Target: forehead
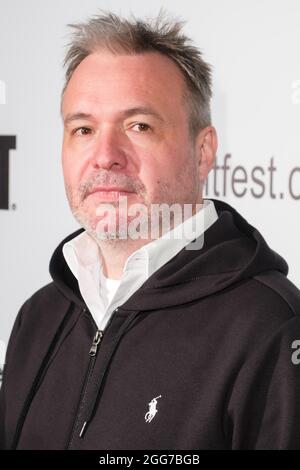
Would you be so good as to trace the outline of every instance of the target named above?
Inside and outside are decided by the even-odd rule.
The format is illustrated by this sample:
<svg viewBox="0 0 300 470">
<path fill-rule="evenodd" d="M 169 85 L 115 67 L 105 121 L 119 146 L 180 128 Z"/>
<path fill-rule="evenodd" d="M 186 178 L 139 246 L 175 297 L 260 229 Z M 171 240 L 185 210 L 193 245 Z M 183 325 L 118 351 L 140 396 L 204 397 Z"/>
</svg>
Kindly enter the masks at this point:
<svg viewBox="0 0 300 470">
<path fill-rule="evenodd" d="M 104 51 L 91 54 L 83 60 L 75 70 L 65 91 L 62 104 L 62 112 L 64 116 L 72 107 L 81 105 L 91 107 L 95 106 L 104 110 L 113 109 L 120 107 L 143 105 L 153 105 L 170 113 L 183 111 L 183 98 L 186 85 L 183 75 L 179 68 L 171 59 L 157 52 L 151 52 L 133 55 L 117 55 Z"/>
</svg>

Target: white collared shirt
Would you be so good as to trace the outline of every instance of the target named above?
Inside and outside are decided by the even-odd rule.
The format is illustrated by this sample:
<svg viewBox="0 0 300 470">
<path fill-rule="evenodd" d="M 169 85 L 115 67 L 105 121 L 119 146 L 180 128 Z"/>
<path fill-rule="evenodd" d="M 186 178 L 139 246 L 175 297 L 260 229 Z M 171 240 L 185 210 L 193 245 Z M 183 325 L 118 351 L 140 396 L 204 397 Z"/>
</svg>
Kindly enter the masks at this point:
<svg viewBox="0 0 300 470">
<path fill-rule="evenodd" d="M 212 200 L 204 199 L 200 209 L 192 216 L 161 237 L 146 244 L 131 254 L 127 259 L 124 266 L 121 280 L 110 279 L 104 276 L 101 258 L 100 247 L 92 237 L 85 231 L 81 233 L 76 237 L 63 245 L 63 254 L 70 269 L 77 280 L 81 294 L 100 331 L 104 329 L 111 315 L 116 308 L 124 303 L 150 276 L 178 253 L 194 239 L 199 237 L 219 218 Z"/>
</svg>

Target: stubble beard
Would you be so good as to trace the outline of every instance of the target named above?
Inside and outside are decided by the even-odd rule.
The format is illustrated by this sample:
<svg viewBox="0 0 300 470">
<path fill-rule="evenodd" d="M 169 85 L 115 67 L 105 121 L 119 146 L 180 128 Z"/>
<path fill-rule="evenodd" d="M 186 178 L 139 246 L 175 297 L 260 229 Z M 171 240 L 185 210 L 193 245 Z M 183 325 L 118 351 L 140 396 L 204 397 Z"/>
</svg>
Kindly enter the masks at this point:
<svg viewBox="0 0 300 470">
<path fill-rule="evenodd" d="M 159 219 L 153 220 L 153 205 L 167 204 L 170 208 L 173 204 L 179 204 L 183 213 L 185 204 L 194 206 L 197 202 L 202 188 L 199 181 L 195 160 L 191 154 L 183 171 L 176 175 L 176 182 L 160 181 L 158 186 L 159 190 L 153 195 L 148 194 L 145 187 L 139 182 L 133 182 L 132 188 L 138 197 L 138 201 L 143 207 L 143 217 L 140 226 L 141 233 L 148 232 L 148 241 L 151 241 L 150 229 L 152 230 L 154 224 L 159 225 L 154 231 L 157 234 L 162 235 L 164 231 L 163 227 L 168 227 L 167 221 L 163 220 L 163 215 L 159 212 Z M 84 184 L 76 191 L 66 186 L 66 192 L 70 207 L 74 217 L 78 222 L 92 237 L 99 244 L 104 242 L 112 246 L 124 244 L 127 246 L 131 238 L 131 235 L 128 230 L 134 217 L 120 211 L 119 201 L 110 201 L 109 205 L 116 210 L 117 215 L 116 222 L 114 229 L 105 231 L 99 229 L 99 217 L 96 216 L 96 206 L 92 214 L 85 204 L 87 190 L 93 182 L 88 184 Z M 176 224 L 174 217 L 174 213 L 170 211 L 169 230 Z M 101 209 L 101 203 L 98 207 Z M 131 207 L 128 203 L 128 209 Z"/>
</svg>

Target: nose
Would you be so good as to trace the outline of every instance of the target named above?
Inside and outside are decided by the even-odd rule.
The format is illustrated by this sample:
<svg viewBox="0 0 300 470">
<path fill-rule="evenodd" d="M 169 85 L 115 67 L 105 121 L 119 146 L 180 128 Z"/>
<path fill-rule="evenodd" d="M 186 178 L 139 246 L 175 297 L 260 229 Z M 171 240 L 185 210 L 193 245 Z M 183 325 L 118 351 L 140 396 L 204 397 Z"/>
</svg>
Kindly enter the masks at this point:
<svg viewBox="0 0 300 470">
<path fill-rule="evenodd" d="M 124 149 L 124 142 L 122 143 L 122 137 L 116 129 L 104 129 L 99 135 L 95 142 L 94 147 L 92 151 L 91 160 L 94 169 L 98 169 L 100 168 L 110 170 L 111 168 L 116 169 L 121 169 L 127 166 L 127 158 L 126 153 Z"/>
</svg>

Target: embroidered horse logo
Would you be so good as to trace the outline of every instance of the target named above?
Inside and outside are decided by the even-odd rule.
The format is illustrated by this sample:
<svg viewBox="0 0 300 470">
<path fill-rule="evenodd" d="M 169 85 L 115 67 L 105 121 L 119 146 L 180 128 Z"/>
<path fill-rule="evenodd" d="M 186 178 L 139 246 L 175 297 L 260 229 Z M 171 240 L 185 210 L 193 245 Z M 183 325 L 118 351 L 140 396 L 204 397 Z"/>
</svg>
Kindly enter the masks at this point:
<svg viewBox="0 0 300 470">
<path fill-rule="evenodd" d="M 151 400 L 152 401 L 148 404 L 149 408 L 148 412 L 145 415 L 145 420 L 146 422 L 150 422 L 154 417 L 158 411 L 156 407 L 157 405 L 157 400 L 163 396 L 159 395 Z"/>
</svg>

